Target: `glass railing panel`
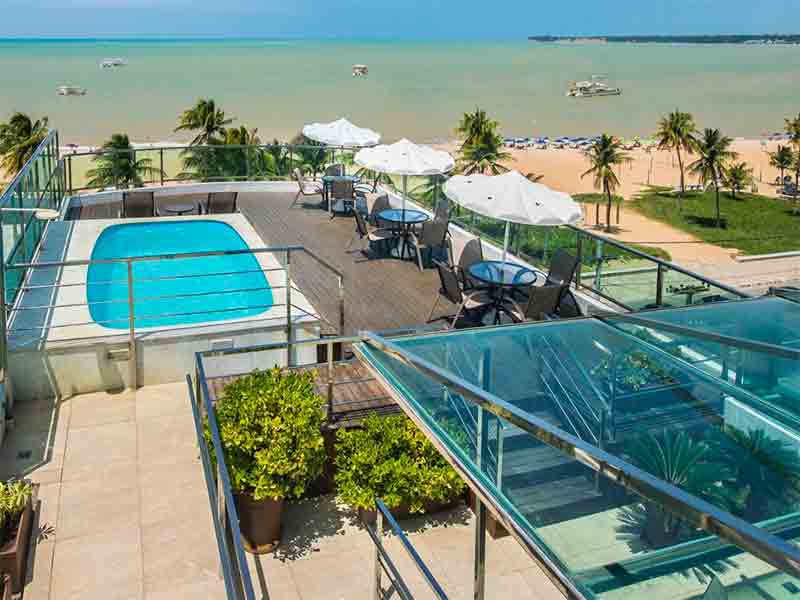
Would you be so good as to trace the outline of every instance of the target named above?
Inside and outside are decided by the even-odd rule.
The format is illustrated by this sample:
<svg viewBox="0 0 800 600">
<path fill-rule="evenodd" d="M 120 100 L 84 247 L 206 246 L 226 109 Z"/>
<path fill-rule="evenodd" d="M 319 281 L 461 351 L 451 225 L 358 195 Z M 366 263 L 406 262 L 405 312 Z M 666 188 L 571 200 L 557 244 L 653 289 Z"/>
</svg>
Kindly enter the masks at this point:
<svg viewBox="0 0 800 600">
<path fill-rule="evenodd" d="M 714 285 L 711 281 L 699 279 L 692 275 L 677 270 L 664 267 L 663 272 L 663 282 L 661 306 L 667 308 L 689 306 L 697 304 L 705 304 L 739 299 L 741 297 Z"/>
<path fill-rule="evenodd" d="M 597 446 L 702 499 L 789 538 L 800 520 L 789 480 L 780 478 L 797 460 L 797 447 L 777 434 L 786 428 L 764 414 L 757 415 L 734 390 L 723 395 L 716 383 L 628 336 L 588 322 L 424 336 L 396 342 L 399 347 L 447 371 L 456 379 L 475 384 L 540 420 L 588 442 L 590 434 L 577 423 L 590 420 L 591 408 L 606 409 Z M 714 576 L 742 598 L 758 598 L 758 589 L 739 586 L 746 576 L 762 582 L 791 580 L 777 570 L 677 519 L 656 504 L 637 497 L 517 427 L 493 415 L 481 417 L 474 404 L 379 349 L 365 344 L 359 348 L 434 434 L 555 564 L 592 595 L 605 598 L 636 597 L 651 588 L 661 598 L 701 598 Z M 756 457 L 751 442 L 760 436 L 780 451 L 776 462 L 757 462 L 758 469 L 730 471 Z M 468 426 L 453 400 L 472 407 L 480 426 Z M 758 477 L 766 477 L 778 487 L 767 493 Z M 506 376 L 511 364 L 520 382 Z M 587 401 L 581 404 L 577 392 L 582 391 Z M 572 363 L 559 365 L 556 356 Z M 781 527 L 766 521 L 779 518 Z M 591 392 L 601 396 L 591 402 Z"/>
<path fill-rule="evenodd" d="M 657 307 L 658 273 L 658 263 L 620 246 L 599 238 L 581 233 L 581 266 L 580 285 L 631 310 Z"/>
</svg>

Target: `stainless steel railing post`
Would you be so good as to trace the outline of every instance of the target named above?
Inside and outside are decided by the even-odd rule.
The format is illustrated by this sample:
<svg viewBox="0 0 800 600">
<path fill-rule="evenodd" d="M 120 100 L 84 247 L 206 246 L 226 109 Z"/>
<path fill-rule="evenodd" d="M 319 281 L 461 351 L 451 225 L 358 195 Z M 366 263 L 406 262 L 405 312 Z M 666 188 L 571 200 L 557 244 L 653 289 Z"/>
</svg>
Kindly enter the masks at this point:
<svg viewBox="0 0 800 600">
<path fill-rule="evenodd" d="M 128 291 L 129 323 L 129 381 L 130 388 L 134 390 L 138 388 L 138 365 L 137 348 L 135 334 L 134 292 L 133 277 L 133 261 L 128 258 L 127 263 Z"/>
<path fill-rule="evenodd" d="M 376 506 L 376 514 L 375 531 L 377 539 L 379 543 L 375 544 L 374 563 L 373 567 L 374 587 L 373 600 L 383 600 L 383 594 L 381 582 L 382 571 L 380 545 L 383 538 L 383 514 L 379 507 Z"/>
<path fill-rule="evenodd" d="M 293 360 L 293 330 L 291 310 L 291 249 L 286 249 L 286 263 L 285 272 L 286 276 L 285 289 L 286 299 L 285 303 L 286 313 L 286 326 L 287 348 L 287 367 L 291 367 Z"/>
<path fill-rule="evenodd" d="M 337 276 L 338 290 L 339 319 L 339 335 L 344 335 L 345 323 L 345 300 L 343 279 L 341 276 Z"/>
<path fill-rule="evenodd" d="M 160 184 L 163 188 L 164 182 L 164 149 L 160 147 L 159 151 L 160 157 Z"/>
<path fill-rule="evenodd" d="M 657 269 L 656 294 L 656 299 L 655 301 L 656 305 L 660 307 L 663 303 L 663 295 L 664 273 L 664 269 L 663 265 L 659 263 Z"/>
<path fill-rule="evenodd" d="M 333 342 L 329 341 L 326 346 L 327 358 L 327 393 L 328 415 L 328 420 L 333 422 L 334 414 L 333 408 L 334 370 L 334 358 L 333 356 L 334 346 Z"/>
</svg>

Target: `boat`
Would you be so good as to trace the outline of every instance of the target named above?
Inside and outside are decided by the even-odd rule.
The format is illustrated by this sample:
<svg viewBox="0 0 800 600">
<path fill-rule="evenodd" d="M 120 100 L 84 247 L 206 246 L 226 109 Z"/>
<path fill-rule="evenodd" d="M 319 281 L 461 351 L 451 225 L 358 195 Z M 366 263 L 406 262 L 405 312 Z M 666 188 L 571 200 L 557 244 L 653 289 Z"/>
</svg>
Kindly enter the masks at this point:
<svg viewBox="0 0 800 600">
<path fill-rule="evenodd" d="M 368 67 L 365 65 L 357 64 L 352 66 L 352 73 L 353 77 L 366 76 L 368 75 Z"/>
<path fill-rule="evenodd" d="M 86 88 L 78 86 L 72 85 L 62 85 L 57 88 L 57 94 L 61 96 L 84 96 L 87 92 Z"/>
<path fill-rule="evenodd" d="M 126 60 L 122 58 L 106 58 L 100 64 L 101 68 L 115 68 L 125 66 L 128 64 Z"/>
<path fill-rule="evenodd" d="M 572 82 L 566 94 L 567 97 L 586 97 L 609 96 L 616 96 L 621 95 L 622 91 L 617 87 L 610 87 L 606 82 L 604 77 L 600 76 L 593 76 L 591 80 Z"/>
</svg>

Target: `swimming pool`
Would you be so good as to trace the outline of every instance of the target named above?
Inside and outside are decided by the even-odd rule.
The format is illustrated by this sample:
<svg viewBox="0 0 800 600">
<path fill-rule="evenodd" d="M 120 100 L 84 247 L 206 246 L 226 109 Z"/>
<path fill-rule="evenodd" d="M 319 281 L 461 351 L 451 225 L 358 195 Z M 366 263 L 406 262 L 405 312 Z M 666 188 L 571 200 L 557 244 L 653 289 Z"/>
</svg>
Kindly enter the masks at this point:
<svg viewBox="0 0 800 600">
<path fill-rule="evenodd" d="M 253 254 L 133 262 L 134 294 L 134 318 L 136 327 L 159 327 L 223 321 L 257 316 L 267 311 L 273 304 L 272 290 L 258 261 Z M 248 249 L 247 244 L 232 225 L 216 220 L 164 221 L 110 225 L 101 232 L 90 255 L 92 260 L 112 259 L 186 253 Z M 92 319 L 99 324 L 112 329 L 128 329 L 129 322 L 127 263 L 90 264 L 87 277 L 87 301 Z"/>
</svg>

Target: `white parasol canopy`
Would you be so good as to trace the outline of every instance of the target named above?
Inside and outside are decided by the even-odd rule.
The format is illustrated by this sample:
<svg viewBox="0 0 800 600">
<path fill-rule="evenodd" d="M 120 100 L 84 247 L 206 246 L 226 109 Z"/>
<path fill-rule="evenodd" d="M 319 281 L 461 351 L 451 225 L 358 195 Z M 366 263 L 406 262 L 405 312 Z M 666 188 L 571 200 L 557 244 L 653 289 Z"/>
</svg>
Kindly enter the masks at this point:
<svg viewBox="0 0 800 600">
<path fill-rule="evenodd" d="M 405 201 L 407 190 L 407 176 L 441 175 L 448 172 L 454 168 L 456 162 L 449 153 L 426 146 L 418 145 L 406 139 L 402 139 L 392 145 L 383 145 L 372 148 L 366 148 L 358 152 L 355 157 L 355 162 L 360 166 L 373 171 L 403 176 L 403 209 L 405 209 Z"/>
<path fill-rule="evenodd" d="M 555 191 L 542 184 L 532 182 L 517 171 L 510 171 L 502 175 L 492 176 L 479 175 L 465 176 L 454 176 L 447 181 L 444 187 L 444 192 L 451 200 L 468 209 L 485 216 L 499 219 L 506 222 L 503 258 L 505 263 L 509 238 L 509 226 L 511 222 L 523 224 L 543 226 L 554 226 L 578 223 L 582 218 L 582 208 L 566 193 Z"/>
<path fill-rule="evenodd" d="M 304 126 L 302 132 L 308 138 L 326 145 L 348 148 L 360 148 L 378 145 L 381 135 L 370 129 L 356 126 L 344 118 L 328 123 L 314 123 Z"/>
</svg>

